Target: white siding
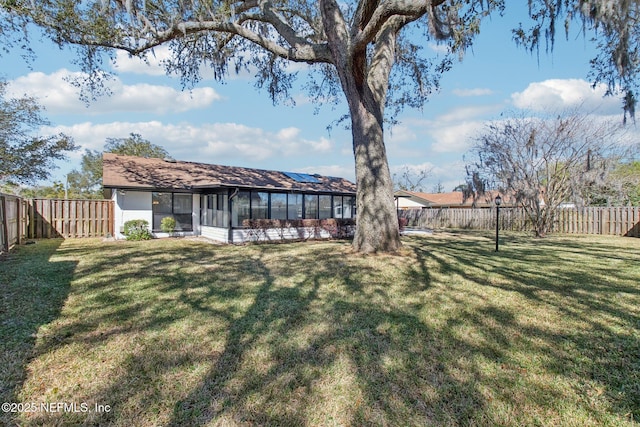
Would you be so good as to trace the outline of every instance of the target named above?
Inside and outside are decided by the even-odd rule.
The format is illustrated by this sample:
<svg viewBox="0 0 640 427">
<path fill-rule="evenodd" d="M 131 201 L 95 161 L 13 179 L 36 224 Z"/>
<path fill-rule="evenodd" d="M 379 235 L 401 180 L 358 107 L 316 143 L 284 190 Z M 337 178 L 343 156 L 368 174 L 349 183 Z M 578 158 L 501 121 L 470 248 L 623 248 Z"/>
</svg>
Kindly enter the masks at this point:
<svg viewBox="0 0 640 427">
<path fill-rule="evenodd" d="M 330 238 L 331 236 L 328 231 L 311 227 L 295 228 L 291 227 L 291 228 L 282 229 L 278 228 L 262 230 L 236 229 L 233 232 L 233 243 L 258 242 L 278 241 L 282 240 L 303 239 L 321 239 Z"/>
<path fill-rule="evenodd" d="M 224 228 L 215 227 L 207 226 L 201 226 L 201 236 L 214 240 L 227 243 L 228 239 L 228 229 Z"/>
<path fill-rule="evenodd" d="M 401 197 L 396 200 L 396 204 L 399 209 L 420 209 L 426 207 L 426 205 L 419 203 L 404 197 Z"/>
<path fill-rule="evenodd" d="M 135 219 L 142 219 L 147 220 L 151 229 L 153 223 L 152 204 L 152 192 L 148 191 L 114 190 L 112 198 L 115 202 L 115 236 L 118 240 L 126 238 L 122 233 L 124 222 Z M 193 193 L 192 216 L 193 232 L 184 232 L 174 234 L 184 236 L 200 234 L 200 200 L 199 195 Z M 164 237 L 169 235 L 166 233 L 156 233 L 156 237 Z"/>
<path fill-rule="evenodd" d="M 113 190 L 113 198 L 115 202 L 114 216 L 115 236 L 118 239 L 124 239 L 125 237 L 122 233 L 125 222 L 136 219 L 143 219 L 149 222 L 150 228 L 152 223 L 152 193 L 150 192 Z"/>
<path fill-rule="evenodd" d="M 319 229 L 315 229 L 311 227 L 303 228 L 270 229 L 264 230 L 233 229 L 233 243 L 263 242 L 284 240 L 301 239 L 301 240 L 314 238 L 319 239 L 329 238 L 332 236 L 325 230 Z M 221 242 L 228 242 L 228 230 L 224 228 L 204 226 L 201 226 L 201 236 Z"/>
</svg>

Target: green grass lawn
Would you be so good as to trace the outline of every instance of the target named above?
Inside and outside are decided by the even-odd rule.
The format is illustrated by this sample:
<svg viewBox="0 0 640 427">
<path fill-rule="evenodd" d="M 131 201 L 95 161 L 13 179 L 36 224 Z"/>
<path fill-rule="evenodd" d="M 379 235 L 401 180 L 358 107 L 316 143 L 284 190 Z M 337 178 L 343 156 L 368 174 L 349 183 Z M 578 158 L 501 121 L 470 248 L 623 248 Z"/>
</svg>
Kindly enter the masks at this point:
<svg viewBox="0 0 640 427">
<path fill-rule="evenodd" d="M 0 262 L 0 402 L 28 404 L 32 412 L 0 412 L 0 425 L 118 425 L 122 426 L 199 425 L 506 425 L 632 425 L 640 420 L 640 239 L 554 236 L 543 240 L 507 233 L 497 254 L 490 233 L 464 232 L 405 238 L 401 255 L 364 256 L 352 253 L 346 242 L 317 242 L 240 246 L 215 245 L 191 239 L 168 239 L 143 242 L 104 242 L 97 240 L 51 240 L 21 247 Z"/>
</svg>

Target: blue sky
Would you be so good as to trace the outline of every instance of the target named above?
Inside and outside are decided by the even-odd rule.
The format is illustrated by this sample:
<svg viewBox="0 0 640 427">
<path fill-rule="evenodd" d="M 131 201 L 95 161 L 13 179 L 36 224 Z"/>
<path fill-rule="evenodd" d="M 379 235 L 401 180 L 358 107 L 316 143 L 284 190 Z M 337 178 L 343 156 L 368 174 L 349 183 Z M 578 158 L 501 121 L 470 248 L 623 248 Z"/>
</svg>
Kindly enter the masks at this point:
<svg viewBox="0 0 640 427">
<path fill-rule="evenodd" d="M 346 111 L 346 107 L 322 108 L 319 114 L 314 114 L 314 106 L 302 89 L 295 94 L 296 106 L 273 106 L 266 91 L 256 91 L 251 74 L 231 75 L 224 84 L 206 78 L 190 91 L 183 91 L 178 78 L 168 78 L 155 62 L 166 53 L 160 48 L 150 66 L 121 54 L 112 68 L 119 73 L 112 87 L 113 95 L 96 101 L 87 106 L 79 100 L 77 90 L 63 80 L 68 74 L 79 72 L 72 62 L 73 53 L 45 43 L 36 45 L 37 60 L 30 64 L 25 63 L 18 51 L 3 55 L 1 75 L 10 82 L 9 93 L 13 96 L 27 94 L 37 97 L 46 110 L 46 115 L 52 125 L 41 130 L 43 134 L 63 132 L 73 137 L 83 149 L 73 154 L 52 173 L 52 180 L 64 181 L 65 174 L 80 165 L 80 158 L 85 149 L 102 150 L 106 138 L 126 137 L 133 132 L 163 147 L 176 159 L 237 166 L 324 174 L 354 179 L 354 165 L 350 131 L 335 126 L 330 133 L 326 127 Z M 464 181 L 464 154 L 487 121 L 497 119 L 501 113 L 522 108 L 533 110 L 551 109 L 556 110 L 581 104 L 602 114 L 622 118 L 621 101 L 614 97 L 603 98 L 604 88 L 593 89 L 586 79 L 589 69 L 589 61 L 595 54 L 594 46 L 582 34 L 577 23 L 572 29 L 569 41 L 565 40 L 564 33 L 558 34 L 553 52 L 547 54 L 543 46 L 538 55 L 533 55 L 516 46 L 509 31 L 521 21 L 528 22 L 522 5 L 514 10 L 508 8 L 505 18 L 496 15 L 485 21 L 473 47 L 459 63 L 441 79 L 441 88 L 421 110 L 406 109 L 399 117 L 400 123 L 386 130 L 386 142 L 390 166 L 394 174 L 405 168 L 431 171 L 423 189 L 428 192 L 439 182 L 447 192 Z M 436 54 L 439 46 L 429 45 L 425 49 Z"/>
</svg>

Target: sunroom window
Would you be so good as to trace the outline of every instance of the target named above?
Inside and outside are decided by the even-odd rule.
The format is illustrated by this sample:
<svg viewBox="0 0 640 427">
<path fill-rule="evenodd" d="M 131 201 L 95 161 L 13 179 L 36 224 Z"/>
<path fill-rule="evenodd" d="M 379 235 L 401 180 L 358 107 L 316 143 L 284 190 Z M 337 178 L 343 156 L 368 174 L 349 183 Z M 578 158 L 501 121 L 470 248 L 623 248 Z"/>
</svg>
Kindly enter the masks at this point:
<svg viewBox="0 0 640 427">
<path fill-rule="evenodd" d="M 153 222 L 152 227 L 153 231 L 161 231 L 161 222 L 164 217 L 171 217 L 175 219 L 176 223 L 176 231 L 193 231 L 192 217 L 193 203 L 191 194 L 164 192 L 152 192 L 152 204 Z"/>
</svg>

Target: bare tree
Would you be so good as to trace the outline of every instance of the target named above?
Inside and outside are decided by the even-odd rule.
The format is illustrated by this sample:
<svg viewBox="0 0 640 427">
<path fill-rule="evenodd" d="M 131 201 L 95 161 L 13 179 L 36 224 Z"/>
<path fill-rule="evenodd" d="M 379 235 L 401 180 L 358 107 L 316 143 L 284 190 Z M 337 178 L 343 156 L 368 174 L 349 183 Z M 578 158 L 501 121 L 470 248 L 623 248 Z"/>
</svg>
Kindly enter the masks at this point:
<svg viewBox="0 0 640 427">
<path fill-rule="evenodd" d="M 295 73 L 288 72 L 287 62 L 308 63 L 315 76 L 309 87 L 315 100 L 334 99 L 341 90 L 347 100 L 352 133 L 357 185 L 357 228 L 353 245 L 360 252 L 395 251 L 401 246 L 393 197 L 393 187 L 383 136 L 384 121 L 405 106 L 420 107 L 438 85 L 438 77 L 452 66 L 451 58 L 428 57 L 424 52 L 425 39 L 447 42 L 449 54 L 462 54 L 479 32 L 481 18 L 504 8 L 504 0 L 344 0 L 218 0 L 206 1 L 90 0 L 86 1 L 56 0 L 41 2 L 30 0 L 0 0 L 0 7 L 8 13 L 8 19 L 0 19 L 0 37 L 7 39 L 34 23 L 44 28 L 50 38 L 61 45 L 69 43 L 79 46 L 80 60 L 85 69 L 89 88 L 98 92 L 105 73 L 101 70 L 105 53 L 113 58 L 116 48 L 142 57 L 159 45 L 169 46 L 173 56 L 165 61 L 167 72 L 178 72 L 185 82 L 197 82 L 201 65 L 212 67 L 217 78 L 224 78 L 230 66 L 237 70 L 253 65 L 258 70 L 257 85 L 266 88 L 274 101 L 288 99 Z M 529 13 L 535 24 L 530 28 L 518 28 L 515 34 L 517 40 L 531 49 L 538 47 L 542 33 L 552 42 L 556 26 L 580 16 L 586 29 L 597 27 L 603 43 L 601 61 L 595 63 L 594 79 L 608 82 L 610 88 L 620 87 L 628 93 L 627 109 L 633 108 L 633 83 L 637 74 L 638 2 L 622 2 L 574 0 L 529 0 Z"/>
<path fill-rule="evenodd" d="M 602 120 L 592 115 L 574 112 L 548 117 L 533 118 L 523 114 L 514 118 L 488 124 L 478 137 L 471 151 L 473 161 L 467 165 L 468 187 L 474 189 L 477 197 L 489 189 L 496 189 L 513 198 L 524 208 L 533 225 L 536 236 L 542 237 L 552 228 L 558 207 L 564 202 L 584 203 L 587 190 L 604 182 L 618 160 L 622 147 L 622 123 Z"/>
<path fill-rule="evenodd" d="M 428 178 L 432 173 L 432 168 L 427 169 L 423 168 L 411 168 L 406 165 L 400 168 L 399 172 L 393 174 L 394 190 L 419 191 L 423 191 L 423 186 L 424 180 Z"/>
</svg>

